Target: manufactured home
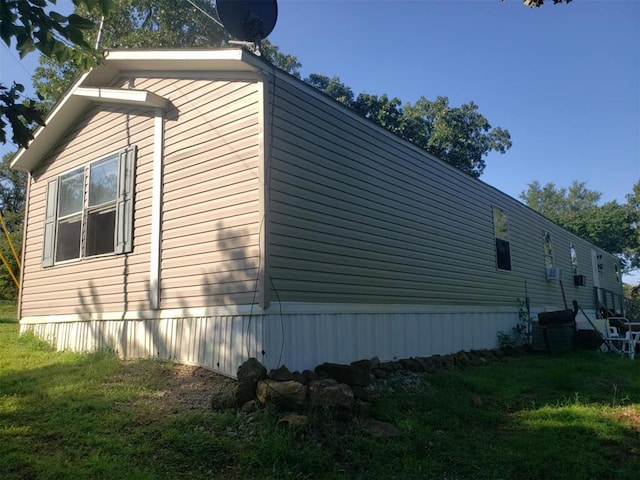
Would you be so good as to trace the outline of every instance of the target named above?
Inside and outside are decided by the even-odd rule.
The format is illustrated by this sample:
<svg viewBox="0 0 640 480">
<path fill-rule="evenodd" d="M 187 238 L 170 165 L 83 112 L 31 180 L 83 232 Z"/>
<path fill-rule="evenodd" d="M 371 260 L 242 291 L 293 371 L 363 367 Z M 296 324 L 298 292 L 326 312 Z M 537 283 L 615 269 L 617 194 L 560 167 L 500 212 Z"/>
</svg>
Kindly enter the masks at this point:
<svg viewBox="0 0 640 480">
<path fill-rule="evenodd" d="M 452 167 L 364 118 L 308 85 L 242 49 L 201 50 L 111 50 L 101 65 L 82 76 L 57 104 L 29 146 L 16 154 L 11 167 L 29 173 L 19 310 L 21 331 L 31 330 L 57 348 L 84 351 L 110 347 L 125 357 L 151 356 L 204 366 L 233 377 L 244 360 L 255 356 L 270 369 L 282 364 L 300 371 L 326 361 L 344 363 L 377 355 L 382 360 L 496 347 L 498 331 L 509 330 L 518 320 L 518 303 L 528 297 L 532 314 L 563 308 L 562 283 L 567 301 L 577 300 L 590 317 L 604 304 L 615 309 L 622 293 L 618 259 L 565 230 L 500 191 Z"/>
</svg>

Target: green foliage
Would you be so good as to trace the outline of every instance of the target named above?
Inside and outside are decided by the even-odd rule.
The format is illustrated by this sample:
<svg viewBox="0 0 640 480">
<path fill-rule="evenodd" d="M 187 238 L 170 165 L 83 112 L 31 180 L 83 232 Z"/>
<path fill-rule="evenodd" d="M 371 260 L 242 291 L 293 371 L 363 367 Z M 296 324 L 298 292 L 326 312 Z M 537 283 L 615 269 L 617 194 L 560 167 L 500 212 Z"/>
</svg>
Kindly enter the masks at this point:
<svg viewBox="0 0 640 480">
<path fill-rule="evenodd" d="M 87 69 L 96 63 L 97 56 L 85 38 L 85 33 L 94 27 L 94 23 L 88 19 L 76 14 L 65 16 L 51 10 L 56 0 L 3 0 L 0 4 L 0 37 L 9 48 L 15 39 L 15 46 L 21 58 L 37 49 L 43 56 L 52 58 L 59 62 L 74 62 L 80 69 Z M 41 110 L 35 101 L 27 99 L 23 102 L 20 94 L 25 90 L 22 85 L 14 83 L 10 89 L 0 84 L 0 142 L 6 143 L 6 129 L 9 124 L 13 132 L 13 142 L 24 148 L 33 137 L 31 131 L 34 126 L 44 124 Z M 110 5 L 110 0 L 75 0 L 81 2 L 89 8 L 98 8 L 105 13 Z"/>
<path fill-rule="evenodd" d="M 539 7 L 543 5 L 545 0 L 523 0 L 523 4 L 532 8 Z M 565 4 L 571 3 L 572 0 L 553 0 L 553 4 L 560 4 L 564 2 Z"/>
<path fill-rule="evenodd" d="M 472 102 L 456 107 L 450 107 L 448 97 L 439 96 L 434 102 L 422 97 L 413 104 L 403 104 L 398 97 L 390 98 L 385 94 L 380 96 L 362 93 L 356 97 L 351 89 L 340 81 L 338 77 L 330 78 L 326 75 L 312 74 L 305 81 L 330 96 L 353 109 L 359 114 L 422 148 L 455 167 L 475 177 L 480 177 L 486 166 L 484 158 L 491 151 L 505 153 L 512 145 L 509 132 L 499 127 L 493 128 L 485 117 L 479 113 L 477 105 Z"/>
<path fill-rule="evenodd" d="M 519 195 L 526 205 L 544 215 L 561 226 L 611 253 L 617 254 L 622 260 L 624 271 L 629 271 L 640 267 L 640 234 L 637 227 L 640 219 L 640 181 L 633 186 L 633 192 L 627 196 L 627 204 L 619 204 L 615 201 L 599 204 L 602 193 L 587 189 L 585 182 L 574 181 L 569 188 L 558 188 L 553 182 L 542 186 L 536 180 L 528 184 L 528 189 Z"/>
<path fill-rule="evenodd" d="M 9 168 L 12 154 L 10 153 L 3 156 L 0 166 L 0 208 L 9 236 L 12 245 L 19 258 L 21 253 L 24 211 L 26 190 L 27 175 L 23 172 L 14 171 Z M 17 296 L 17 288 L 5 266 L 0 263 L 0 299 L 15 300 Z M 8 240 L 3 231 L 0 228 L 0 251 L 7 261 L 15 276 L 19 278 L 19 267 Z"/>
<path fill-rule="evenodd" d="M 193 0 L 199 9 L 194 8 L 189 2 L 170 0 L 113 0 L 113 7 L 104 19 L 100 47 L 104 49 L 113 48 L 201 48 L 220 47 L 226 45 L 230 37 L 226 31 L 211 19 L 217 17 L 214 4 L 206 0 Z M 71 60 L 61 61 L 55 58 L 41 57 L 40 66 L 36 68 L 32 79 L 36 91 L 49 108 L 60 98 L 82 71 L 82 66 Z M 262 45 L 262 56 L 278 67 L 296 76 L 300 65 L 295 56 L 282 54 L 277 47 L 265 40 Z M 103 12 L 99 9 L 80 4 L 76 10 L 78 14 L 98 22 Z M 95 43 L 97 31 L 91 31 L 87 37 L 90 42 Z"/>
<path fill-rule="evenodd" d="M 498 343 L 500 347 L 513 347 L 524 344 L 529 344 L 531 340 L 531 325 L 530 312 L 528 306 L 528 299 L 524 300 L 519 298 L 517 299 L 518 307 L 518 322 L 512 327 L 510 331 L 498 331 L 497 334 Z"/>
<path fill-rule="evenodd" d="M 330 416 L 313 417 L 308 426 L 285 429 L 275 425 L 281 413 L 271 405 L 248 414 L 204 409 L 167 408 L 167 376 L 171 367 L 150 359 L 121 363 L 112 353 L 103 351 L 92 354 L 55 352 L 32 335 L 18 337 L 16 323 L 0 323 L 0 435 L 4 440 L 0 455 L 0 478 L 40 478 L 232 479 L 243 478 L 286 479 L 458 478 L 523 480 L 534 478 L 577 480 L 597 478 L 635 479 L 640 468 L 640 458 L 635 454 L 640 437 L 637 426 L 640 415 L 640 378 L 637 374 L 637 362 L 596 352 L 577 352 L 561 356 L 524 355 L 478 367 L 444 370 L 424 376 L 420 390 L 383 393 L 373 412 L 375 418 L 398 426 L 403 435 L 389 439 L 363 436 L 355 426 L 335 423 Z M 188 397 L 189 391 L 172 392 Z"/>
</svg>

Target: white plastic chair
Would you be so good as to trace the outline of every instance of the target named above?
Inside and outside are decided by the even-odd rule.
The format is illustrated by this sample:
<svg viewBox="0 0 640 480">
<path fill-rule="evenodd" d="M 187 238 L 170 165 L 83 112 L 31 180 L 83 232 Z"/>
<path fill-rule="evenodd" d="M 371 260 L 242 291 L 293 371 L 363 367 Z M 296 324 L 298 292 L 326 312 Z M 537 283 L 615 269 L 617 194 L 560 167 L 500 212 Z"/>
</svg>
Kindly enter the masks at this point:
<svg viewBox="0 0 640 480">
<path fill-rule="evenodd" d="M 640 331 L 633 331 L 630 324 L 629 320 L 624 317 L 609 317 L 605 319 L 605 330 L 604 339 L 609 341 L 617 353 L 629 356 L 633 360 L 635 357 L 636 346 L 640 344 Z"/>
</svg>

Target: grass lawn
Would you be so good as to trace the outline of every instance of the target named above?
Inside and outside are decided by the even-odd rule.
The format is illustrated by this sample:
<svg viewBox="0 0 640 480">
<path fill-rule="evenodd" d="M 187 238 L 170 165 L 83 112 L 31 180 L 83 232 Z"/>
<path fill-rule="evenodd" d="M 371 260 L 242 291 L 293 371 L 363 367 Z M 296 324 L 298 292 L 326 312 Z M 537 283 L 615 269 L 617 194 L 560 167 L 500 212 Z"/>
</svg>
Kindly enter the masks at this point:
<svg viewBox="0 0 640 480">
<path fill-rule="evenodd" d="M 19 336 L 12 307 L 0 307 L 0 478 L 5 479 L 267 479 L 560 479 L 640 479 L 640 362 L 593 352 L 577 352 L 562 356 L 522 355 L 484 366 L 440 371 L 425 377 L 417 391 L 384 394 L 374 407 L 375 418 L 398 425 L 403 435 L 385 439 L 367 437 L 320 417 L 309 426 L 286 430 L 276 426 L 278 412 L 268 407 L 250 415 L 230 411 L 162 409 L 163 374 L 175 367 L 152 360 L 121 362 L 111 353 L 80 354 L 55 352 L 32 336 Z"/>
</svg>

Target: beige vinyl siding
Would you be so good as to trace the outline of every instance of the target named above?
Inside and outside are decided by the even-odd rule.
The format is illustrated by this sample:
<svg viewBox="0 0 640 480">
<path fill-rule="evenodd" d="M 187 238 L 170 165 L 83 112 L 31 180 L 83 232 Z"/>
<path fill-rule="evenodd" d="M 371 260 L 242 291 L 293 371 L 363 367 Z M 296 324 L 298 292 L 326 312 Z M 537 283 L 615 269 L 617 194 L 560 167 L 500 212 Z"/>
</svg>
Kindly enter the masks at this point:
<svg viewBox="0 0 640 480">
<path fill-rule="evenodd" d="M 270 218 L 269 233 L 270 274 L 281 301 L 512 306 L 527 292 L 538 305 L 561 305 L 562 299 L 558 282 L 547 281 L 543 252 L 542 232 L 546 229 L 553 232 L 554 249 L 559 265 L 565 272 L 565 286 L 570 302 L 574 297 L 582 304 L 592 304 L 593 293 L 590 287 L 573 287 L 568 251 L 570 241 L 576 246 L 584 273 L 589 277 L 590 246 L 499 191 L 446 165 L 321 95 L 280 75 L 276 80 L 272 120 L 273 132 L 269 178 Z M 492 213 L 494 204 L 508 213 L 512 271 L 498 271 L 496 265 Z"/>
<path fill-rule="evenodd" d="M 41 168 L 33 173 L 28 208 L 29 223 L 25 233 L 25 257 L 22 290 L 22 317 L 64 314 L 85 314 L 93 312 L 120 311 L 134 308 L 147 309 L 149 248 L 150 187 L 146 185 L 152 153 L 153 133 L 153 117 L 151 112 L 125 107 L 96 106 L 89 109 L 66 135 Z M 41 267 L 46 186 L 48 181 L 63 173 L 129 146 L 135 144 L 138 148 L 136 171 L 133 252 L 127 255 L 109 255 L 84 259 L 46 268 Z"/>
<path fill-rule="evenodd" d="M 245 303 L 254 302 L 259 260 L 259 236 L 260 214 L 258 161 L 261 157 L 260 148 L 262 139 L 261 100 L 256 82 L 185 78 L 160 81 L 153 78 L 135 78 L 135 88 L 151 89 L 171 101 L 173 108 L 169 110 L 165 124 L 161 273 L 161 308 L 176 308 Z"/>
</svg>

